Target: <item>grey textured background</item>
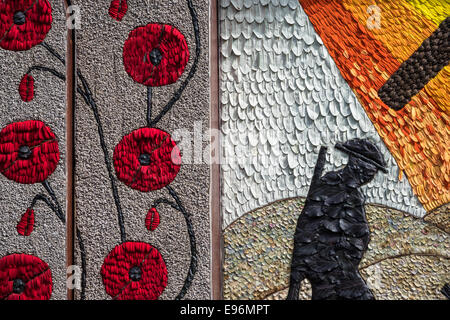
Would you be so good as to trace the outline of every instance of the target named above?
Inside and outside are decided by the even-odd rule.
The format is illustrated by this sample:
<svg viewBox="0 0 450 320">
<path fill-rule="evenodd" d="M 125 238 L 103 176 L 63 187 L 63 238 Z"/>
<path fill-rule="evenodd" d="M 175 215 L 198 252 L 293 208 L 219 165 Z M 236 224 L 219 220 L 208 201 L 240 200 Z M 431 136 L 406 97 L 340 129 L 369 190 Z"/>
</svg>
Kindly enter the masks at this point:
<svg viewBox="0 0 450 320">
<path fill-rule="evenodd" d="M 123 136 L 138 128 L 145 126 L 146 100 L 146 87 L 133 81 L 125 71 L 122 60 L 123 46 L 130 31 L 137 27 L 151 23 L 171 24 L 180 30 L 186 38 L 191 56 L 184 73 L 178 82 L 172 85 L 154 89 L 153 108 L 154 116 L 164 106 L 187 75 L 194 60 L 195 44 L 193 29 L 186 0 L 156 1 L 128 1 L 128 13 L 120 23 L 108 15 L 110 1 L 74 1 L 81 9 L 81 30 L 77 30 L 77 63 L 90 85 L 99 108 L 111 160 L 114 148 Z M 81 231 L 87 252 L 87 299 L 110 299 L 103 286 L 100 270 L 105 258 L 114 247 L 121 242 L 115 207 L 95 121 L 90 109 L 78 95 L 76 111 L 76 222 Z M 160 207 L 161 224 L 155 232 L 151 233 L 145 229 L 145 217 L 154 199 L 170 196 L 165 189 L 149 193 L 141 193 L 118 182 L 128 241 L 145 241 L 158 248 L 162 254 L 168 269 L 168 284 L 160 299 L 173 299 L 182 287 L 189 267 L 190 251 L 186 225 L 182 214 L 166 207 Z M 183 164 L 179 174 L 171 185 L 178 193 L 187 210 L 192 213 L 199 254 L 199 267 L 193 284 L 185 299 L 210 299 L 210 269 L 209 164 Z M 209 127 L 208 18 L 209 11 L 208 2 L 201 0 L 194 0 L 200 22 L 202 47 L 202 53 L 197 73 L 174 108 L 160 122 L 157 127 L 171 134 L 183 127 L 193 133 L 194 121 L 202 121 L 203 130 Z"/>
<path fill-rule="evenodd" d="M 32 74 L 35 80 L 35 99 L 28 103 L 23 103 L 19 95 L 18 88 L 23 76 L 32 65 L 41 65 L 57 69 L 61 73 L 65 73 L 65 68 L 41 46 L 37 46 L 27 51 L 16 52 L 0 49 L 0 130 L 12 122 L 31 120 L 40 120 L 47 124 L 57 136 L 60 150 L 60 162 L 55 172 L 49 177 L 49 181 L 56 193 L 61 205 L 64 211 L 66 200 L 65 187 L 66 183 L 65 172 L 65 85 L 63 81 L 43 72 L 35 71 Z M 0 257 L 15 253 L 24 253 L 37 256 L 48 264 L 52 272 L 53 284 L 53 290 L 52 299 L 66 299 L 65 241 L 66 237 L 66 228 L 51 210 L 39 201 L 35 207 L 35 225 L 33 233 L 28 237 L 19 236 L 16 230 L 17 224 L 36 194 L 46 192 L 41 184 L 31 185 L 21 185 L 0 175 Z M 66 45 L 65 16 L 62 1 L 51 1 L 53 20 L 52 27 L 45 40 L 64 57 Z"/>
</svg>

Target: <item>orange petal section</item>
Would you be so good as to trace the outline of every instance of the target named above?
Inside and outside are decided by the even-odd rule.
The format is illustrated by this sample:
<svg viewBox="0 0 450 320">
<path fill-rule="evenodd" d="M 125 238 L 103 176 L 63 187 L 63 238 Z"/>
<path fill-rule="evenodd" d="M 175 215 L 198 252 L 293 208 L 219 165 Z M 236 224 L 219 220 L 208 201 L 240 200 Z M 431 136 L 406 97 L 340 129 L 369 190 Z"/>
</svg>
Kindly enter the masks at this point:
<svg viewBox="0 0 450 320">
<path fill-rule="evenodd" d="M 361 25 L 370 25 L 371 21 L 376 18 L 379 11 L 379 26 L 368 29 L 372 36 L 381 42 L 388 49 L 392 56 L 401 63 L 409 58 L 413 54 L 426 38 L 428 38 L 436 29 L 437 25 L 425 18 L 414 7 L 402 0 L 393 1 L 389 0 L 343 0 L 344 8 L 351 12 Z M 367 9 L 374 5 L 378 8 Z"/>
<path fill-rule="evenodd" d="M 427 38 L 437 29 L 438 25 L 434 21 L 430 21 L 417 7 L 405 1 L 379 0 L 343 0 L 344 8 L 352 13 L 352 14 L 361 25 L 366 25 L 369 31 L 374 38 L 380 41 L 389 51 L 393 57 L 401 63 L 408 59 L 419 47 L 426 38 Z M 448 113 L 450 110 L 450 106 L 447 100 L 450 88 L 449 65 L 443 70 L 425 86 L 424 90 L 428 95 L 434 99 L 438 107 L 443 111 Z M 416 0 L 415 5 L 420 8 L 430 4 L 423 3 L 419 4 Z M 373 21 L 378 18 L 379 25 L 374 27 Z M 429 7 L 427 12 L 433 13 Z M 374 4 L 378 8 L 372 8 Z"/>
<path fill-rule="evenodd" d="M 440 109 L 448 115 L 450 112 L 450 105 L 449 101 L 450 89 L 450 65 L 448 65 L 441 70 L 435 78 L 431 79 L 429 83 L 424 87 L 425 92 L 435 100 Z"/>
<path fill-rule="evenodd" d="M 379 40 L 374 37 L 364 24 L 360 23 L 344 6 L 341 0 L 299 0 L 304 9 L 335 61 L 343 76 L 352 88 L 363 106 L 378 132 L 393 155 L 399 166 L 406 174 L 416 195 L 427 210 L 431 210 L 450 201 L 450 180 L 449 176 L 450 162 L 450 150 L 447 146 L 450 129 L 448 115 L 441 111 L 434 100 L 423 90 L 418 94 L 401 111 L 394 111 L 384 104 L 378 97 L 378 90 L 400 66 L 400 62 L 394 58 L 386 46 Z"/>
</svg>

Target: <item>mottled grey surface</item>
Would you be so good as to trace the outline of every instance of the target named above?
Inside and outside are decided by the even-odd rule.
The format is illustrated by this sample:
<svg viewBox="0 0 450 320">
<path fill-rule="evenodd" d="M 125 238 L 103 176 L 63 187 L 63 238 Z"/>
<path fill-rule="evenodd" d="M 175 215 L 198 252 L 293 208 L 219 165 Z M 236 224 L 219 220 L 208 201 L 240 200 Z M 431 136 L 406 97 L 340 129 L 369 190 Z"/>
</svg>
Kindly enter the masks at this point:
<svg viewBox="0 0 450 320">
<path fill-rule="evenodd" d="M 27 51 L 16 52 L 0 49 L 0 130 L 12 122 L 31 120 L 40 120 L 46 123 L 57 136 L 60 152 L 60 161 L 56 170 L 48 179 L 56 193 L 62 207 L 65 212 L 66 187 L 65 160 L 65 86 L 64 82 L 51 75 L 36 71 L 32 73 L 35 80 L 35 98 L 32 102 L 24 103 L 19 96 L 18 87 L 23 76 L 32 65 L 39 65 L 54 68 L 64 74 L 65 68 L 41 46 L 37 46 Z M 45 190 L 41 184 L 29 185 L 21 185 L 0 175 L 0 258 L 13 253 L 23 253 L 37 256 L 48 264 L 52 272 L 53 284 L 53 290 L 52 299 L 66 299 L 65 250 L 66 229 L 64 225 L 48 207 L 40 202 L 35 206 L 35 225 L 33 233 L 28 237 L 19 236 L 15 228 L 36 194 L 41 193 L 45 194 Z M 53 22 L 52 27 L 45 40 L 63 56 L 65 55 L 65 14 L 63 8 L 62 1 L 52 1 Z"/>
<path fill-rule="evenodd" d="M 81 8 L 81 30 L 77 30 L 77 56 L 78 66 L 89 82 L 99 108 L 111 160 L 114 148 L 123 136 L 138 128 L 145 126 L 146 100 L 146 87 L 133 81 L 125 71 L 122 60 L 122 49 L 130 31 L 137 27 L 153 22 L 171 24 L 176 27 L 185 35 L 191 55 L 188 66 L 178 82 L 169 86 L 154 89 L 154 115 L 172 96 L 174 91 L 186 77 L 194 60 L 195 44 L 192 24 L 186 0 L 158 1 L 129 1 L 127 14 L 121 22 L 112 19 L 108 14 L 110 0 L 97 2 L 89 1 L 75 1 Z M 121 242 L 116 211 L 94 117 L 89 107 L 78 97 L 76 112 L 76 194 L 77 224 L 81 231 L 87 251 L 87 299 L 111 299 L 106 293 L 101 279 L 100 270 L 106 255 Z M 190 252 L 186 225 L 182 214 L 166 207 L 160 207 L 161 223 L 156 232 L 150 233 L 145 227 L 145 217 L 154 199 L 169 196 L 166 189 L 148 193 L 141 193 L 118 182 L 128 240 L 146 242 L 158 247 L 168 267 L 168 285 L 160 299 L 173 299 L 181 289 L 189 267 Z M 171 185 L 178 193 L 187 210 L 192 213 L 199 254 L 199 266 L 193 285 L 187 294 L 186 299 L 210 299 L 210 266 L 209 165 L 205 164 L 192 165 L 184 163 L 177 177 Z M 208 36 L 208 3 L 202 0 L 194 0 L 200 22 L 202 45 L 202 54 L 196 75 L 172 111 L 167 114 L 157 127 L 173 134 L 175 130 L 182 128 L 193 132 L 194 121 L 201 121 L 204 131 L 209 125 Z"/>
</svg>

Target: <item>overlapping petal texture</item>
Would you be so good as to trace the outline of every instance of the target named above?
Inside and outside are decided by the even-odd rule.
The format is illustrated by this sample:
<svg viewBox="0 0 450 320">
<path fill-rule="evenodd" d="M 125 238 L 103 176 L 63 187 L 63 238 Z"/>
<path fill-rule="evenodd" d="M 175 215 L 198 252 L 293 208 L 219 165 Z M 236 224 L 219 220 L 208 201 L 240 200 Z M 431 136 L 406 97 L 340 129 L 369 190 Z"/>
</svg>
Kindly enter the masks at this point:
<svg viewBox="0 0 450 320">
<path fill-rule="evenodd" d="M 170 25 L 158 24 L 150 24 L 137 28 L 131 31 L 123 49 L 123 60 L 126 72 L 137 82 L 152 87 L 163 86 L 171 84 L 176 82 L 182 74 L 189 59 L 189 50 L 184 36 L 178 29 Z"/>
<path fill-rule="evenodd" d="M 17 0 L 13 1 L 4 1 L 0 2 L 0 47 L 7 50 L 18 51 L 28 50 L 42 42 L 51 28 L 52 20 L 52 9 L 48 0 Z"/>
<path fill-rule="evenodd" d="M 56 137 L 52 130 L 41 121 L 35 120 L 20 122 L 15 122 L 5 127 L 0 133 L 0 172 L 7 178 L 23 184 L 32 184 L 42 182 L 48 178 L 55 170 L 59 161 L 59 149 Z"/>
<path fill-rule="evenodd" d="M 181 158 L 180 151 L 168 133 L 158 129 L 145 127 L 136 130 L 124 137 L 114 150 L 114 164 L 118 178 L 131 188 L 146 192 L 157 190 L 166 186 L 174 180 L 180 170 Z"/>
<path fill-rule="evenodd" d="M 0 259 L 0 300 L 49 300 L 51 296 L 53 284 L 51 271 L 46 263 L 40 259 L 34 256 L 25 254 L 13 254 Z"/>
<path fill-rule="evenodd" d="M 141 242 L 127 242 L 115 247 L 106 258 L 102 266 L 101 273 L 106 290 L 109 295 L 115 299 L 122 300 L 156 300 L 164 290 L 167 284 L 167 271 L 165 263 L 161 255 L 157 249 L 148 244 Z"/>
<path fill-rule="evenodd" d="M 337 142 L 344 142 L 353 138 L 369 139 L 380 148 L 387 162 L 388 174 L 380 174 L 363 190 L 369 202 L 387 205 L 422 217 L 426 212 L 415 196 L 407 179 L 399 179 L 399 168 L 353 91 L 342 76 L 333 59 L 298 2 L 294 0 L 279 1 L 263 0 L 258 2 L 241 0 L 223 0 L 220 7 L 221 67 L 221 114 L 225 163 L 222 167 L 223 204 L 224 227 L 243 214 L 279 199 L 306 195 L 320 146 L 325 145 L 332 146 Z M 325 170 L 329 171 L 346 163 L 346 155 L 330 147 Z"/>
</svg>

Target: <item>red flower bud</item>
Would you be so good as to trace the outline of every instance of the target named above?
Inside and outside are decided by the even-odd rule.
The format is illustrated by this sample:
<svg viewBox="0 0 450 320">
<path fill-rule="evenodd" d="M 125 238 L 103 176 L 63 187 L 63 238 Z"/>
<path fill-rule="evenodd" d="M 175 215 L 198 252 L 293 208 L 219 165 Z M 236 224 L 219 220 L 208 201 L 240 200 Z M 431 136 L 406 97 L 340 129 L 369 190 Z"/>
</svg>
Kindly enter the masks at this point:
<svg viewBox="0 0 450 320">
<path fill-rule="evenodd" d="M 122 20 L 126 13 L 128 8 L 126 0 L 113 0 L 111 3 L 109 10 L 109 15 L 114 19 L 118 21 Z"/>
<path fill-rule="evenodd" d="M 29 207 L 24 215 L 23 215 L 16 228 L 19 234 L 23 236 L 29 236 L 33 232 L 35 220 L 34 210 L 30 208 Z"/>
<path fill-rule="evenodd" d="M 147 216 L 145 221 L 146 227 L 149 231 L 155 231 L 159 225 L 160 223 L 160 216 L 156 208 L 151 208 L 148 212 Z"/>
<path fill-rule="evenodd" d="M 29 102 L 34 99 L 34 79 L 31 75 L 27 74 L 25 74 L 22 79 L 19 86 L 19 92 L 21 99 L 25 102 Z"/>
</svg>

